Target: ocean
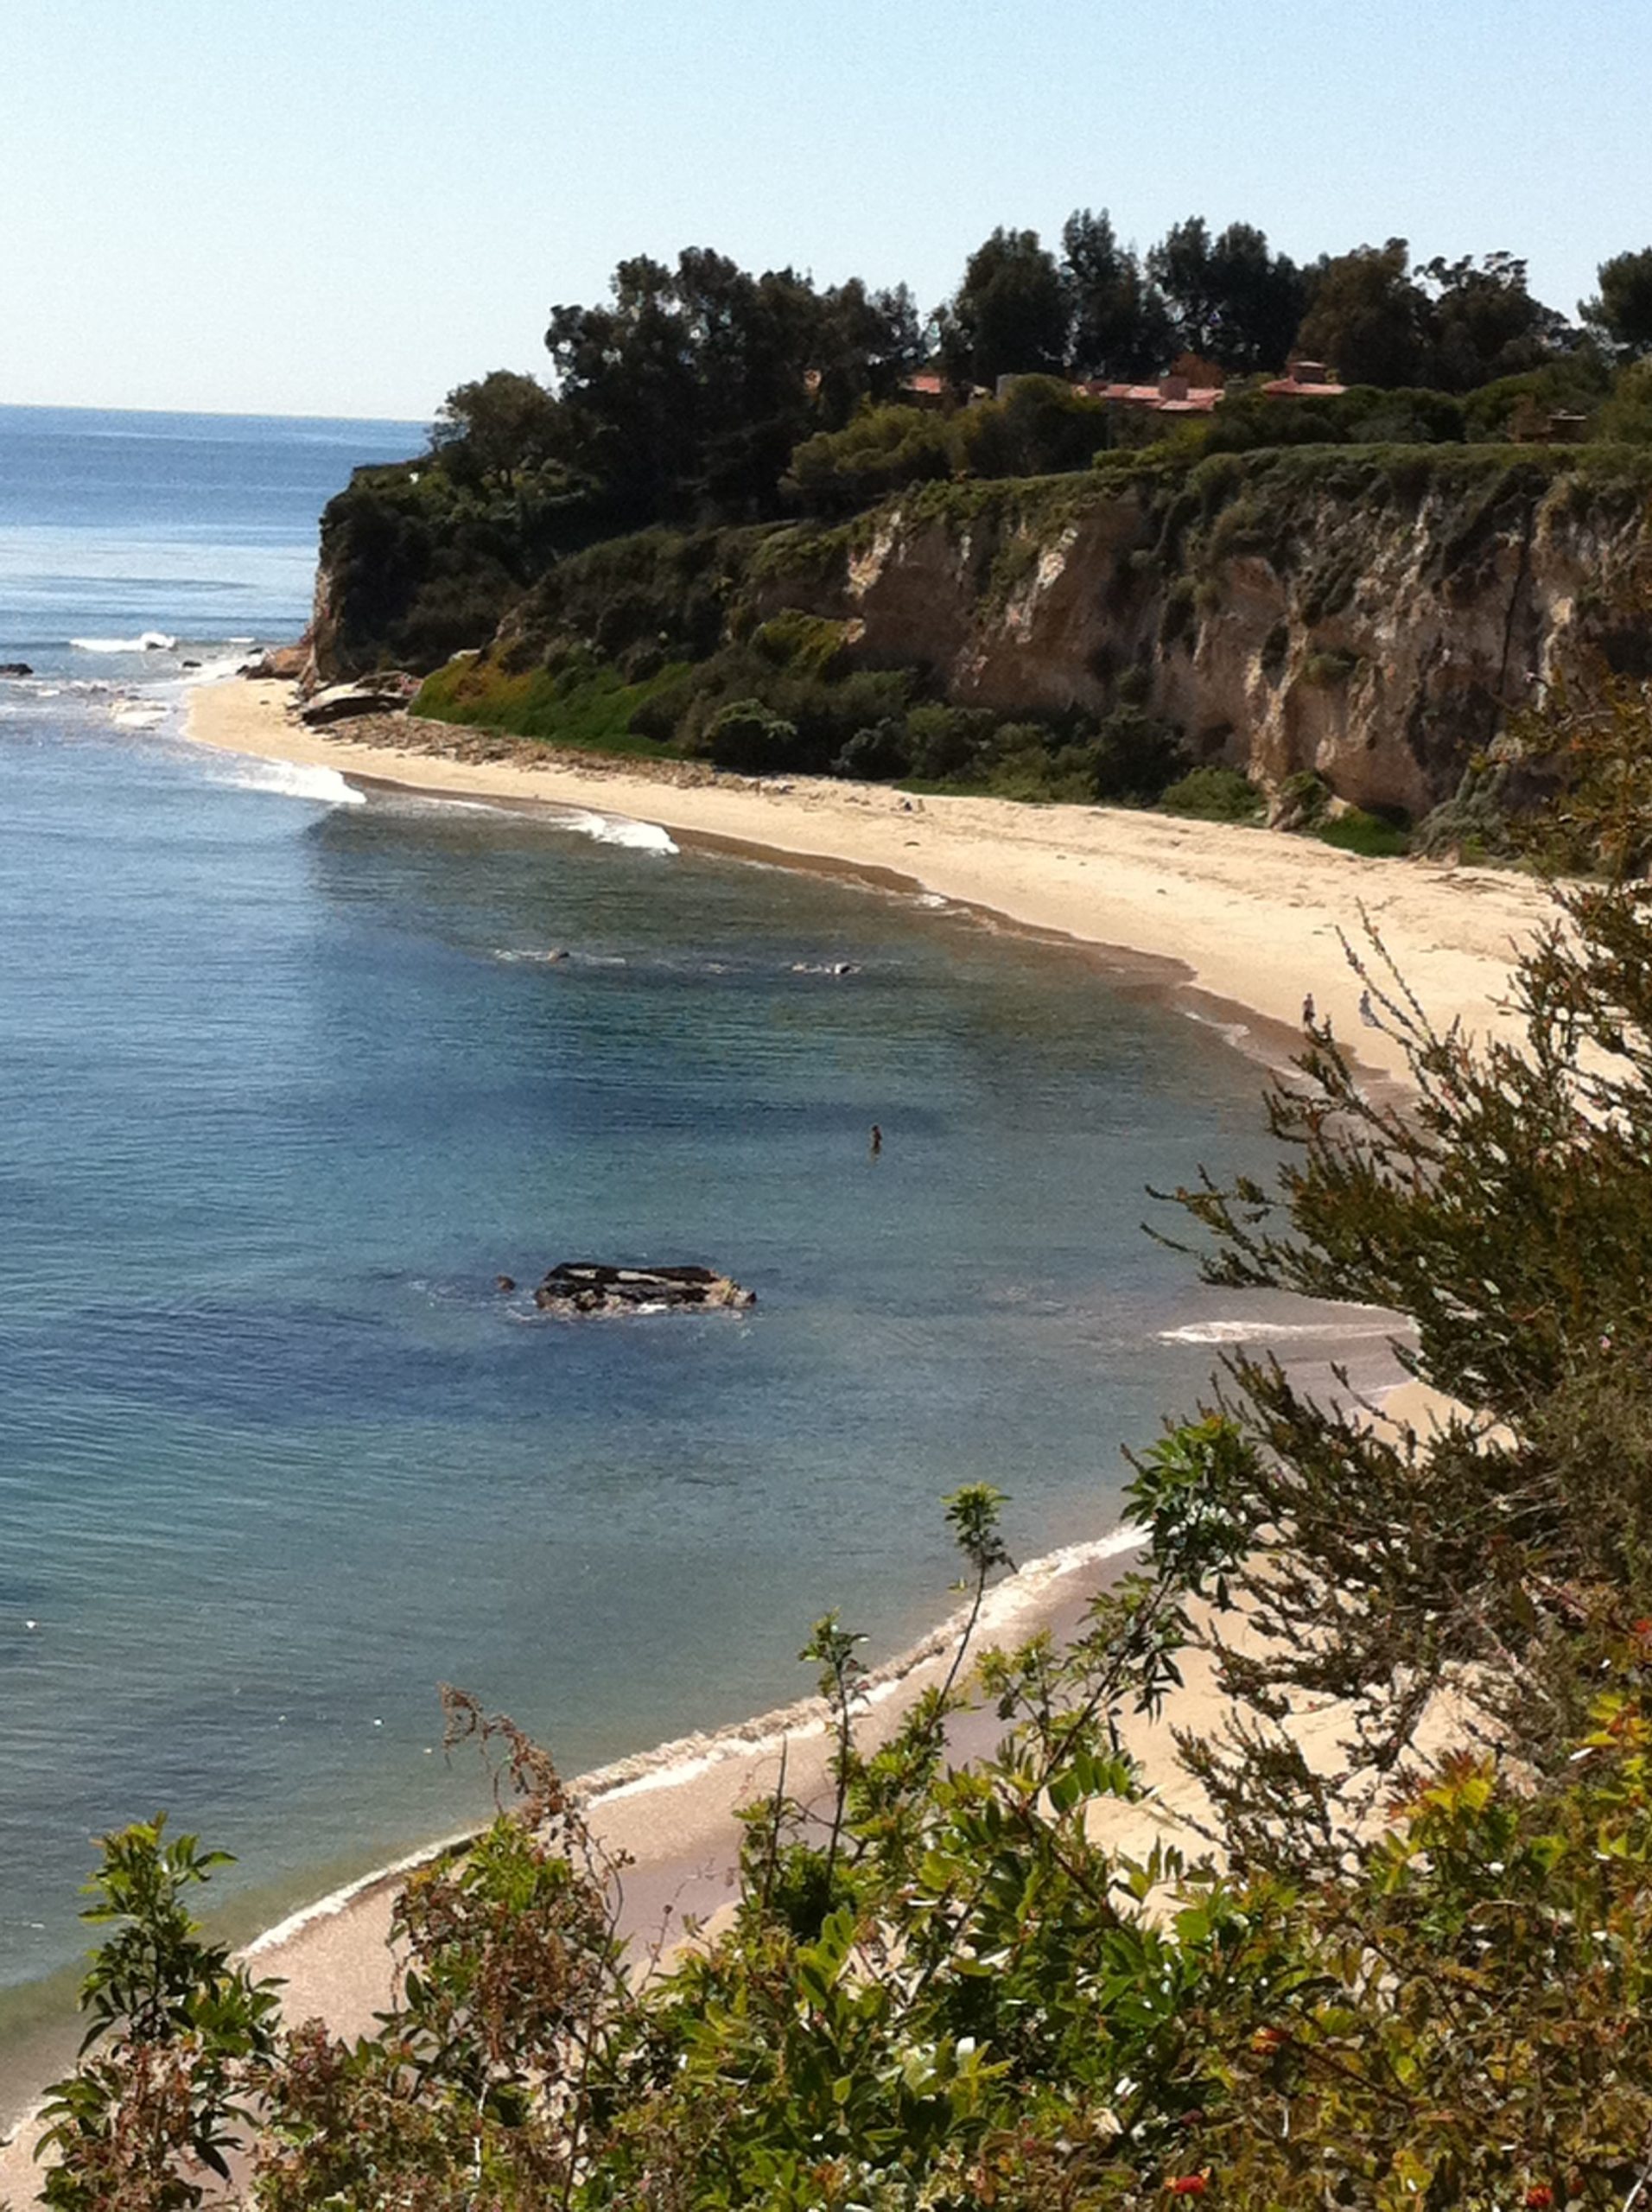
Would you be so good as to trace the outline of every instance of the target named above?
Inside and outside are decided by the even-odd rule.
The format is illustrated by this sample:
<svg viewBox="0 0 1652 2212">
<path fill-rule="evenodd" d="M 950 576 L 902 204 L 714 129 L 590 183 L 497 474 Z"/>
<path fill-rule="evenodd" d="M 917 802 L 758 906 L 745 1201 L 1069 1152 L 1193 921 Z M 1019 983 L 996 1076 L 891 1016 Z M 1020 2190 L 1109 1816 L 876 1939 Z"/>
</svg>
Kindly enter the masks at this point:
<svg viewBox="0 0 1652 2212">
<path fill-rule="evenodd" d="M 298 630 L 308 610 L 319 509 L 354 465 L 418 449 L 418 425 L 0 410 L 0 656 L 35 672 L 0 682 L 0 2045 L 56 2005 L 82 1941 L 74 1897 L 103 1830 L 159 1809 L 238 1855 L 225 1894 L 248 1927 L 473 1815 L 479 1778 L 439 1756 L 438 1683 L 461 1683 L 541 1736 L 571 1772 L 790 1700 L 810 1687 L 796 1656 L 816 1616 L 835 1605 L 886 1658 L 950 1606 L 941 1497 L 965 1481 L 997 1483 L 1019 1558 L 1102 1533 L 1115 1517 L 1128 1446 L 1196 1402 L 1230 1313 L 1144 1231 L 1148 1186 L 1266 1162 L 1255 1062 L 1096 954 L 1033 941 L 925 898 L 677 847 L 657 827 L 575 813 L 551 825 L 495 808 L 359 792 L 338 776 L 206 753 L 179 734 L 187 686 Z M 753 1313 L 569 1325 L 493 1287 L 576 1258 L 710 1262 L 757 1291 Z"/>
</svg>

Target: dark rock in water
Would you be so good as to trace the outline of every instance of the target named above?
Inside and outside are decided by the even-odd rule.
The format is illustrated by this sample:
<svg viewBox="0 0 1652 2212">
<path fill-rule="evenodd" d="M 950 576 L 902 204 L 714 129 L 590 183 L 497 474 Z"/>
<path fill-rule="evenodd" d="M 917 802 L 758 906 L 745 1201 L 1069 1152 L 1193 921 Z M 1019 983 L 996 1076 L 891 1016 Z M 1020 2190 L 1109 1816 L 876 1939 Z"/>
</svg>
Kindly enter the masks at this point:
<svg viewBox="0 0 1652 2212">
<path fill-rule="evenodd" d="M 0 678 L 22 678 L 32 676 L 34 671 L 30 664 L 20 661 L 0 663 Z"/>
<path fill-rule="evenodd" d="M 185 658 L 181 663 L 181 669 L 186 671 L 198 670 L 201 667 L 202 664 L 198 658 Z"/>
<path fill-rule="evenodd" d="M 756 1304 L 755 1294 L 708 1268 L 696 1266 L 628 1268 L 589 1262 L 562 1263 L 549 1272 L 534 1293 L 535 1305 L 543 1311 L 569 1314 L 611 1313 L 658 1306 L 670 1308 L 747 1308 Z"/>
<path fill-rule="evenodd" d="M 497 1291 L 502 1294 L 507 1294 L 515 1291 L 518 1287 L 515 1279 L 505 1274 L 500 1274 L 496 1277 L 495 1285 Z"/>
</svg>

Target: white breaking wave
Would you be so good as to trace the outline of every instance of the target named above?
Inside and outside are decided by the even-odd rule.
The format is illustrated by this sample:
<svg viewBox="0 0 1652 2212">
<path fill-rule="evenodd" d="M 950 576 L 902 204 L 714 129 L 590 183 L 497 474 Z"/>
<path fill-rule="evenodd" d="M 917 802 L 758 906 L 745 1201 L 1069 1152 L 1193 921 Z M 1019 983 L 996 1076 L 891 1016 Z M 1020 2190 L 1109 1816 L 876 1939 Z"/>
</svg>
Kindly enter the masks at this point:
<svg viewBox="0 0 1652 2212">
<path fill-rule="evenodd" d="M 186 670 L 183 681 L 190 686 L 215 683 L 240 673 L 249 664 L 246 652 L 236 652 L 205 661 L 196 669 Z"/>
<path fill-rule="evenodd" d="M 137 729 L 148 729 L 158 727 L 168 720 L 168 710 L 162 707 L 149 707 L 135 704 L 117 706 L 111 712 L 111 721 L 118 727 Z"/>
<path fill-rule="evenodd" d="M 68 642 L 73 648 L 81 652 L 105 654 L 132 654 L 159 651 L 169 652 L 175 649 L 177 642 L 175 637 L 155 631 L 146 631 L 136 638 L 73 638 Z"/>
<path fill-rule="evenodd" d="M 611 817 L 584 810 L 575 810 L 555 817 L 556 825 L 592 838 L 596 842 L 655 853 L 663 856 L 676 855 L 680 849 L 666 830 L 659 825 L 621 817 Z"/>
<path fill-rule="evenodd" d="M 1331 1319 L 1322 1322 L 1287 1324 L 1249 1319 L 1219 1319 L 1158 1332 L 1158 1339 L 1167 1344 L 1211 1344 L 1261 1342 L 1286 1338 L 1387 1338 L 1404 1332 L 1406 1325 L 1401 1316 L 1381 1321 L 1365 1320 L 1357 1322 Z"/>
<path fill-rule="evenodd" d="M 1198 1025 L 1213 1030 L 1232 1045 L 1237 1045 L 1250 1035 L 1250 1027 L 1243 1021 L 1225 1021 L 1213 1018 L 1195 1009 L 1185 1007 L 1179 1009 L 1186 1018 Z"/>
<path fill-rule="evenodd" d="M 365 804 L 365 794 L 348 783 L 343 775 L 333 768 L 275 760 L 266 761 L 248 760 L 236 761 L 213 779 L 236 788 L 257 791 L 327 804 L 357 805 Z"/>
</svg>

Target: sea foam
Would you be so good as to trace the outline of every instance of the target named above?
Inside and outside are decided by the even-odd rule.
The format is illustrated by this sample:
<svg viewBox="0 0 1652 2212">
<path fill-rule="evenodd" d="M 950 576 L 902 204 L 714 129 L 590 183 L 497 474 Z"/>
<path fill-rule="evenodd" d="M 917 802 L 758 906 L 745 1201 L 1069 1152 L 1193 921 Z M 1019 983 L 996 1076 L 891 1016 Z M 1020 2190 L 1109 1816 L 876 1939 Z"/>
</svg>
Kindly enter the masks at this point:
<svg viewBox="0 0 1652 2212">
<path fill-rule="evenodd" d="M 249 664 L 248 654 L 245 650 L 205 660 L 199 668 L 186 671 L 183 680 L 187 686 L 194 686 L 215 683 L 241 673 Z M 239 645 L 242 641 L 235 640 L 232 644 Z"/>
<path fill-rule="evenodd" d="M 622 817 L 612 817 L 585 810 L 572 810 L 554 818 L 555 824 L 600 842 L 669 856 L 677 854 L 679 848 L 663 826 Z"/>
<path fill-rule="evenodd" d="M 332 805 L 365 805 L 366 795 L 347 782 L 344 776 L 331 767 L 274 760 L 237 760 L 226 765 L 224 772 L 212 779 L 236 788 L 262 791 Z"/>
<path fill-rule="evenodd" d="M 156 631 L 147 631 L 134 638 L 73 638 L 68 642 L 72 648 L 81 652 L 103 654 L 134 654 L 161 651 L 168 652 L 175 650 L 177 641 L 175 636 Z"/>
<path fill-rule="evenodd" d="M 1279 1323 L 1260 1319 L 1218 1319 L 1158 1332 L 1158 1340 L 1167 1344 L 1211 1344 L 1259 1343 L 1283 1339 L 1386 1338 L 1405 1333 L 1406 1325 L 1401 1316 L 1390 1316 L 1383 1319 L 1352 1321 L 1331 1317 L 1312 1323 Z"/>
</svg>

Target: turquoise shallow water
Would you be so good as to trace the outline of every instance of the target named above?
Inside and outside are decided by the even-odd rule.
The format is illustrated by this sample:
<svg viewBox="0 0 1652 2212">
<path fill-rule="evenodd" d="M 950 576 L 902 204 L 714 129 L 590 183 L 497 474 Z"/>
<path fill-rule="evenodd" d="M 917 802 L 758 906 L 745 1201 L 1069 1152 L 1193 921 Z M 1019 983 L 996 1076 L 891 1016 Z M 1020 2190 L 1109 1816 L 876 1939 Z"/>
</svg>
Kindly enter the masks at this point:
<svg viewBox="0 0 1652 2212">
<path fill-rule="evenodd" d="M 399 426 L 354 426 L 355 452 L 283 424 L 242 425 L 238 489 L 221 455 L 192 491 L 181 429 L 158 492 L 121 475 L 118 418 L 98 418 L 120 514 L 0 515 L 0 659 L 31 658 L 41 674 L 0 690 L 0 1986 L 20 1992 L 78 1948 L 72 1891 L 103 1827 L 163 1805 L 241 1854 L 235 1881 L 283 1906 L 466 1816 L 475 1787 L 435 1757 L 437 1681 L 461 1681 L 548 1738 L 571 1770 L 788 1699 L 806 1685 L 795 1656 L 813 1617 L 837 1603 L 887 1656 L 946 1608 L 940 1494 L 976 1478 L 1004 1487 L 1022 1557 L 1105 1529 L 1121 1483 L 1120 1450 L 1196 1395 L 1210 1351 L 1171 1333 L 1213 1304 L 1141 1230 L 1147 1185 L 1261 1159 L 1255 1065 L 1083 953 L 1030 943 L 918 899 L 699 853 L 607 841 L 625 830 L 348 792 L 335 777 L 246 765 L 187 748 L 168 721 L 183 660 L 302 620 L 315 511 L 349 461 L 407 443 Z M 712 1261 L 759 1292 L 752 1316 L 556 1325 L 491 1287 L 569 1257 Z M 30 531 L 67 579 L 110 568 L 94 606 L 29 582 Z M 149 630 L 180 642 L 129 655 L 69 646 Z M 210 596 L 212 634 L 186 619 Z"/>
</svg>

